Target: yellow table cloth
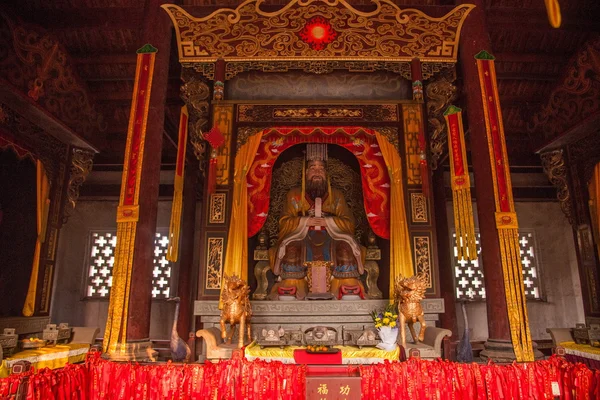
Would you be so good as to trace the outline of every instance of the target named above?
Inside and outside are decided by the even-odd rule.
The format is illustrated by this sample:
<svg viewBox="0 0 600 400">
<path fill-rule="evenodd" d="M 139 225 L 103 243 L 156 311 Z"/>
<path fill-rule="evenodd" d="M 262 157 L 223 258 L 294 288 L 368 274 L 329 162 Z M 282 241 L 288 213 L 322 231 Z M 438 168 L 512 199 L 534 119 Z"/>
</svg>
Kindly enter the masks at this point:
<svg viewBox="0 0 600 400">
<path fill-rule="evenodd" d="M 334 346 L 342 351 L 342 364 L 365 364 L 382 363 L 386 360 L 393 361 L 398 361 L 400 356 L 400 349 L 397 345 L 393 351 L 387 351 L 372 347 L 363 347 L 362 349 L 352 346 Z M 246 347 L 245 352 L 245 358 L 251 361 L 256 359 L 260 359 L 270 361 L 276 360 L 285 363 L 291 364 L 295 363 L 294 358 L 294 350 L 299 349 L 305 349 L 305 347 L 291 346 L 285 346 L 284 348 L 276 347 L 266 347 L 262 350 L 259 345 L 254 342 Z"/>
<path fill-rule="evenodd" d="M 16 353 L 2 361 L 0 368 L 0 378 L 9 376 L 13 364 L 18 361 L 27 361 L 32 363 L 32 367 L 36 370 L 47 367 L 53 369 L 62 368 L 67 363 L 75 363 L 84 361 L 89 350 L 90 344 L 74 343 L 61 345 L 43 347 L 39 349 L 26 350 Z"/>
<path fill-rule="evenodd" d="M 578 344 L 574 342 L 570 341 L 568 342 L 561 342 L 559 345 L 565 349 L 565 353 L 568 354 L 600 361 L 600 347 L 594 347 L 590 345 L 586 344 Z"/>
</svg>

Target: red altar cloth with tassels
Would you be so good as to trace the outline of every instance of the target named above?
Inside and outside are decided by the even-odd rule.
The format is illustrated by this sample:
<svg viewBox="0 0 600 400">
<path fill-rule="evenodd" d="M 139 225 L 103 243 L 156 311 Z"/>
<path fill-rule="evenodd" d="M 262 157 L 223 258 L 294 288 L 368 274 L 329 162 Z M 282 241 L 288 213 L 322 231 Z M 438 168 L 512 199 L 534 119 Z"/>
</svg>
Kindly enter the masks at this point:
<svg viewBox="0 0 600 400">
<path fill-rule="evenodd" d="M 375 234 L 388 240 L 390 236 L 390 180 L 385 162 L 373 130 L 359 127 L 275 127 L 265 130 L 254 161 L 247 175 L 248 197 L 248 236 L 251 237 L 258 233 L 266 221 L 269 209 L 272 169 L 279 155 L 293 145 L 312 142 L 338 145 L 347 149 L 356 157 L 360 165 L 365 212 L 369 223 Z"/>
<path fill-rule="evenodd" d="M 251 361 L 240 358 L 213 363 L 176 365 L 171 363 L 143 365 L 105 361 L 97 352 L 90 355 L 85 364 L 68 365 L 64 368 L 55 370 L 46 369 L 14 375 L 0 380 L 0 398 L 14 398 L 20 383 L 25 386 L 27 399 L 83 399 L 87 400 L 122 399 L 262 399 L 305 399 L 307 365 L 283 364 L 279 362 Z M 481 364 L 463 364 L 446 361 L 430 361 L 411 359 L 407 361 L 358 366 L 361 378 L 361 398 L 378 400 L 407 399 L 415 400 L 436 399 L 552 399 L 556 397 L 571 400 L 600 398 L 600 371 L 591 370 L 583 364 L 574 364 L 554 356 L 547 360 L 509 365 Z"/>
</svg>

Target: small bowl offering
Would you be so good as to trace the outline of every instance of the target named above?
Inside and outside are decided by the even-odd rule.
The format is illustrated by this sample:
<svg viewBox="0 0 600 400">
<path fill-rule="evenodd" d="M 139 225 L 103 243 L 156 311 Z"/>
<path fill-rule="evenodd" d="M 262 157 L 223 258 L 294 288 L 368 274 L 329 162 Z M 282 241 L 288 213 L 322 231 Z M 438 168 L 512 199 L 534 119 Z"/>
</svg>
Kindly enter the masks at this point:
<svg viewBox="0 0 600 400">
<path fill-rule="evenodd" d="M 29 338 L 20 341 L 21 348 L 25 350 L 26 349 L 37 349 L 45 346 L 47 342 L 44 340 L 37 338 Z"/>
</svg>

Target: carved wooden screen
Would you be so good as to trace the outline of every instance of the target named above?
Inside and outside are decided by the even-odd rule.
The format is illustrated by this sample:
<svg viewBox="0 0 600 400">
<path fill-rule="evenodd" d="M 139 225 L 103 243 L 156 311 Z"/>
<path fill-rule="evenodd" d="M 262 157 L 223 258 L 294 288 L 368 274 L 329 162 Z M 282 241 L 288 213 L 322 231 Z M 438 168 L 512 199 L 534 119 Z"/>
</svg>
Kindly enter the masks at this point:
<svg viewBox="0 0 600 400">
<path fill-rule="evenodd" d="M 457 300 L 485 300 L 486 297 L 484 283 L 484 276 L 482 264 L 478 258 L 472 261 L 464 260 L 457 259 L 457 249 L 455 243 L 455 234 L 453 234 L 453 261 L 456 293 L 455 294 Z M 538 263 L 538 251 L 534 231 L 522 230 L 519 233 L 520 252 L 523 269 L 523 280 L 525 292 L 528 299 L 538 300 L 541 299 L 541 288 L 540 273 Z M 480 237 L 479 232 L 476 232 L 476 241 L 477 255 L 481 254 Z"/>
<path fill-rule="evenodd" d="M 88 273 L 86 291 L 86 297 L 91 298 L 108 298 L 112 285 L 112 271 L 117 239 L 115 230 L 105 230 L 91 232 L 89 244 L 89 256 L 87 264 Z M 161 230 L 155 234 L 155 244 L 153 261 L 152 282 L 152 298 L 159 299 L 169 298 L 172 294 L 172 263 L 166 260 L 166 254 L 168 243 L 168 230 Z"/>
</svg>

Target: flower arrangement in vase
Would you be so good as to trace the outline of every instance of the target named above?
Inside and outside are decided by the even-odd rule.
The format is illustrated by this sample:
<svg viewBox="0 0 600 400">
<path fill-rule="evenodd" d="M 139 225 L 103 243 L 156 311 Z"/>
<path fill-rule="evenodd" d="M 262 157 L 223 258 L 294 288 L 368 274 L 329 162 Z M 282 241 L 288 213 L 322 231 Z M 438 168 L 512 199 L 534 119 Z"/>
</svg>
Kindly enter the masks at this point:
<svg viewBox="0 0 600 400">
<path fill-rule="evenodd" d="M 398 313 L 395 304 L 389 303 L 383 311 L 374 310 L 371 313 L 375 327 L 378 331 L 380 338 L 383 341 L 377 345 L 378 348 L 389 351 L 394 350 L 396 346 L 396 342 L 398 334 Z"/>
</svg>

